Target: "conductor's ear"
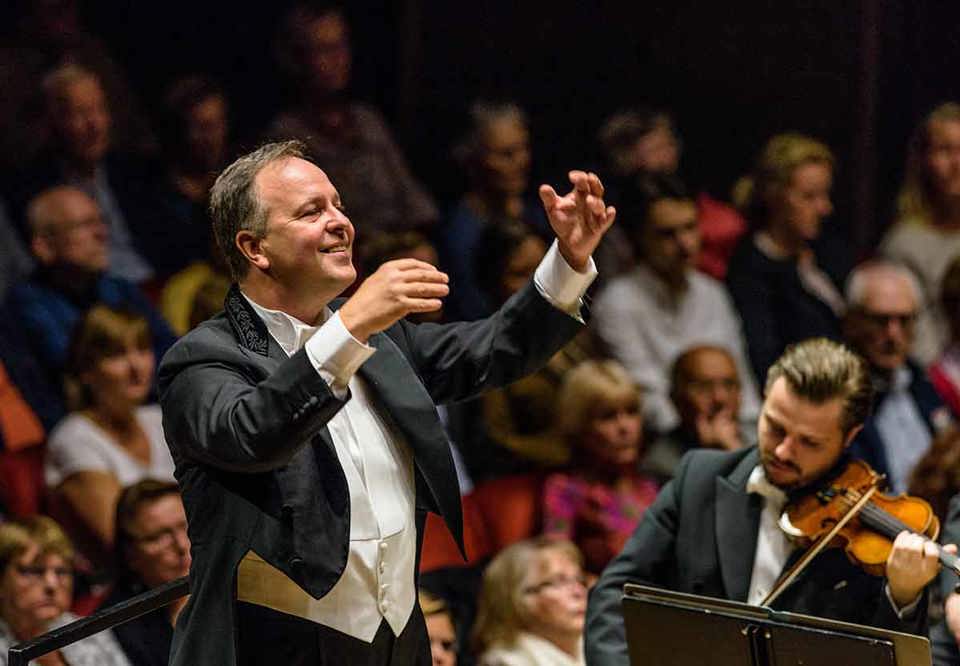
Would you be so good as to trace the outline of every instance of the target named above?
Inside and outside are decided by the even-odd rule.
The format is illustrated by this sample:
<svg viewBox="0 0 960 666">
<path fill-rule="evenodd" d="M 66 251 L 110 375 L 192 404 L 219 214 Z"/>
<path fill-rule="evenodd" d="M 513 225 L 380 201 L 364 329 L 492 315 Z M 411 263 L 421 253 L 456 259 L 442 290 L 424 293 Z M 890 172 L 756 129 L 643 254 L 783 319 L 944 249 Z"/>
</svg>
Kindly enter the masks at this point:
<svg viewBox="0 0 960 666">
<path fill-rule="evenodd" d="M 270 261 L 264 251 L 264 239 L 247 230 L 239 230 L 235 237 L 235 245 L 246 258 L 256 267 L 263 271 L 270 269 Z"/>
</svg>

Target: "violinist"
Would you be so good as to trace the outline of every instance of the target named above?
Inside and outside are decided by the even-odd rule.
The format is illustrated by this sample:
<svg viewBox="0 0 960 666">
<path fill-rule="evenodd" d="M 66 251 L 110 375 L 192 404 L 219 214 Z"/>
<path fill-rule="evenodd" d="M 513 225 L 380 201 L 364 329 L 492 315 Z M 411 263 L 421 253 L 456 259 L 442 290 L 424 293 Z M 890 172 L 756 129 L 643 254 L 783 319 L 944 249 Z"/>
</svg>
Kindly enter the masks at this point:
<svg viewBox="0 0 960 666">
<path fill-rule="evenodd" d="M 818 338 L 790 347 L 769 370 L 758 428 L 758 446 L 729 452 L 703 449 L 693 450 L 682 459 L 673 481 L 664 487 L 619 556 L 607 567 L 590 595 L 586 631 L 586 661 L 593 666 L 627 665 L 628 659 L 620 600 L 624 583 L 635 582 L 695 594 L 761 604 L 782 574 L 804 552 L 778 525 L 787 503 L 803 496 L 846 463 L 846 451 L 867 417 L 872 399 L 871 381 L 865 362 L 841 344 Z M 772 608 L 912 633 L 925 632 L 925 587 L 938 574 L 938 546 L 908 531 L 895 537 L 882 578 L 854 565 L 840 548 L 824 549 L 772 603 Z"/>
</svg>

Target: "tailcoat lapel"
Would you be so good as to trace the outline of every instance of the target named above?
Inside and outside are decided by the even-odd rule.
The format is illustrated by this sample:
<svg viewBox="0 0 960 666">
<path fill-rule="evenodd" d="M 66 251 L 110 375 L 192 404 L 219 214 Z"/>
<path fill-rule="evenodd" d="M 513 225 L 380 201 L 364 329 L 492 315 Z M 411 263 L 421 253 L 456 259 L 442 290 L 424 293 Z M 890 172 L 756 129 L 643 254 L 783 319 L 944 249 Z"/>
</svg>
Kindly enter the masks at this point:
<svg viewBox="0 0 960 666">
<path fill-rule="evenodd" d="M 763 503 L 761 497 L 747 493 L 746 484 L 752 469 L 757 465 L 759 457 L 756 451 L 743 459 L 730 475 L 716 478 L 716 493 L 715 516 L 717 531 L 717 550 L 722 577 L 728 598 L 739 601 L 745 601 L 748 594 L 757 540 L 758 529 Z"/>
</svg>

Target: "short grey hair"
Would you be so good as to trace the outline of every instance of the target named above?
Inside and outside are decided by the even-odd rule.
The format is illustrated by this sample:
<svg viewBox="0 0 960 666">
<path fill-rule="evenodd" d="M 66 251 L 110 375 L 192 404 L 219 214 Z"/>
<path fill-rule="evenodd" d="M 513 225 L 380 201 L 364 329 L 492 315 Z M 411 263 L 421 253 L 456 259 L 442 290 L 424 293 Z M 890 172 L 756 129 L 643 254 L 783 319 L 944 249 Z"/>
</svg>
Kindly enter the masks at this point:
<svg viewBox="0 0 960 666">
<path fill-rule="evenodd" d="M 527 116 L 517 104 L 510 102 L 494 102 L 479 100 L 473 103 L 468 112 L 469 126 L 464 134 L 454 147 L 453 152 L 454 159 L 463 166 L 469 166 L 477 160 L 483 151 L 485 134 L 493 124 L 502 120 L 511 120 L 526 128 L 528 124 Z"/>
<path fill-rule="evenodd" d="M 854 268 L 848 277 L 845 286 L 845 299 L 848 308 L 854 310 L 862 308 L 865 296 L 870 280 L 878 278 L 898 278 L 904 280 L 912 290 L 917 308 L 922 308 L 925 301 L 925 294 L 914 272 L 902 263 L 886 259 L 873 259 L 862 263 Z"/>
<path fill-rule="evenodd" d="M 245 229 L 258 238 L 264 238 L 267 228 L 268 210 L 262 206 L 255 186 L 257 175 L 270 164 L 291 158 L 308 159 L 305 143 L 295 140 L 269 143 L 239 158 L 221 172 L 210 191 L 209 211 L 216 241 L 226 261 L 233 280 L 238 282 L 248 274 L 250 264 L 236 244 L 237 233 Z"/>
</svg>

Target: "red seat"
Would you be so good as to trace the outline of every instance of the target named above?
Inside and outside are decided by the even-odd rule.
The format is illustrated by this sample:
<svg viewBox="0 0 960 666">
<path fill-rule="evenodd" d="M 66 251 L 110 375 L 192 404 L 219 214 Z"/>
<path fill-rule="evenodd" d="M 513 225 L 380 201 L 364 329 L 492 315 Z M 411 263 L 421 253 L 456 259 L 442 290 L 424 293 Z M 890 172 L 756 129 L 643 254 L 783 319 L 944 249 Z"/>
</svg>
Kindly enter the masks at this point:
<svg viewBox="0 0 960 666">
<path fill-rule="evenodd" d="M 510 476 L 487 480 L 478 485 L 475 489 L 473 495 L 482 516 L 493 554 L 518 541 L 532 537 L 540 533 L 542 526 L 543 509 L 542 504 L 544 476 L 538 474 Z"/>
</svg>

